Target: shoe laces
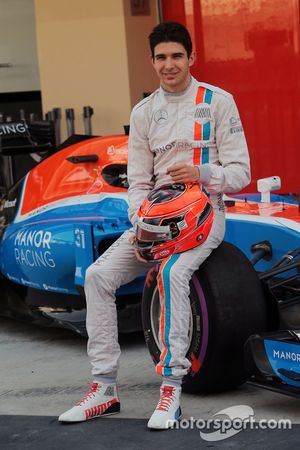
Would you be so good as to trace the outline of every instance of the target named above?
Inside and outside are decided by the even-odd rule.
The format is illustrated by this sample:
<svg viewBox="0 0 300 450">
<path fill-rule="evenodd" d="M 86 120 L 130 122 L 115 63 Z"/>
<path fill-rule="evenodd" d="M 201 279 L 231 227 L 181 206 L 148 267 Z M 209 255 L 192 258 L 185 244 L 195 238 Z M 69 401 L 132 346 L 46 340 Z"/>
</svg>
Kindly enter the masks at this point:
<svg viewBox="0 0 300 450">
<path fill-rule="evenodd" d="M 77 403 L 76 402 L 76 406 L 79 406 L 83 404 L 91 398 L 94 397 L 97 390 L 100 385 L 97 383 L 91 383 L 90 388 L 90 390 L 86 396 L 81 400 Z"/>
<path fill-rule="evenodd" d="M 174 394 L 175 388 L 172 386 L 163 386 L 161 389 L 161 396 L 156 409 L 158 410 L 165 411 L 167 412 L 169 408 L 174 400 Z"/>
</svg>

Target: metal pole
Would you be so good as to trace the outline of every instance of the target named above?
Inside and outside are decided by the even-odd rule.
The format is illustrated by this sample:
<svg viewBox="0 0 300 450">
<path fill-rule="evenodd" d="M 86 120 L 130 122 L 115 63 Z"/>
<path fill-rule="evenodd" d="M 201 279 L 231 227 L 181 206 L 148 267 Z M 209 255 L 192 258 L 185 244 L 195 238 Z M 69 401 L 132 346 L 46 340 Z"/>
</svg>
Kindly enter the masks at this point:
<svg viewBox="0 0 300 450">
<path fill-rule="evenodd" d="M 45 115 L 46 120 L 50 121 L 54 121 L 54 115 L 53 111 L 48 111 Z"/>
<path fill-rule="evenodd" d="M 92 129 L 91 118 L 94 112 L 92 107 L 88 106 L 84 106 L 83 109 L 84 124 L 85 134 L 88 135 L 92 135 Z"/>
<path fill-rule="evenodd" d="M 54 119 L 55 135 L 55 140 L 56 146 L 60 145 L 61 141 L 61 116 L 62 118 L 61 112 L 61 108 L 53 108 Z"/>
<path fill-rule="evenodd" d="M 30 113 L 29 117 L 29 121 L 32 122 L 37 121 L 38 119 L 38 118 L 36 113 Z"/>
<path fill-rule="evenodd" d="M 20 109 L 19 112 L 20 121 L 21 120 L 26 120 L 25 112 L 24 109 Z"/>
<path fill-rule="evenodd" d="M 69 108 L 65 110 L 66 119 L 67 129 L 68 138 L 69 137 L 75 134 L 75 128 L 74 123 L 75 117 L 74 110 L 73 108 Z"/>
</svg>

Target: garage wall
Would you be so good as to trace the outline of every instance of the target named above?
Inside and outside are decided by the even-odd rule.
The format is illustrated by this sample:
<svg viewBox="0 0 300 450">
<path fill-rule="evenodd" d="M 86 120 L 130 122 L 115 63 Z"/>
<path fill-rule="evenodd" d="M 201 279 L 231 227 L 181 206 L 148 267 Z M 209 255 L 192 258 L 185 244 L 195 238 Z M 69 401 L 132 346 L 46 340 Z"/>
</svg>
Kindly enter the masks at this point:
<svg viewBox="0 0 300 450">
<path fill-rule="evenodd" d="M 143 70 L 139 69 L 133 74 L 130 68 L 130 75 L 128 65 L 132 63 L 132 57 L 128 57 L 128 44 L 132 46 L 133 38 L 138 42 L 144 40 L 153 26 L 157 23 L 156 14 L 156 1 L 150 0 L 152 12 L 150 16 L 135 17 L 133 25 L 127 22 L 125 27 L 124 8 L 128 11 L 130 4 L 129 0 L 119 0 L 72 0 L 53 0 L 49 1 L 35 0 L 37 43 L 43 106 L 44 113 L 55 107 L 75 109 L 77 133 L 83 133 L 82 106 L 89 105 L 94 108 L 93 125 L 93 134 L 106 134 L 123 133 L 123 124 L 128 124 L 130 111 L 133 103 L 147 90 L 153 90 L 156 86 L 156 80 L 149 78 L 150 66 L 141 46 L 135 47 L 142 62 L 143 58 L 148 67 Z M 63 120 L 63 135 L 66 136 L 65 120 Z M 130 94 L 132 88 L 135 94 Z"/>
<path fill-rule="evenodd" d="M 134 105 L 141 99 L 143 92 L 153 92 L 158 86 L 158 81 L 150 61 L 150 52 L 148 42 L 148 36 L 154 27 L 159 23 L 158 17 L 157 2 L 154 0 L 149 0 L 149 15 L 132 15 L 131 5 L 129 0 L 123 0 L 124 4 L 124 12 L 126 36 L 129 79 L 131 104 Z M 140 2 L 135 1 L 136 4 Z M 146 3 L 142 1 L 139 3 Z"/>
<path fill-rule="evenodd" d="M 33 0 L 0 0 L 0 93 L 14 92 L 39 91 L 39 76 L 36 49 L 34 6 Z"/>
<path fill-rule="evenodd" d="M 55 107 L 69 108 L 74 107 L 76 116 L 76 133 L 83 133 L 82 106 L 91 105 L 94 109 L 95 113 L 93 117 L 93 134 L 100 134 L 121 133 L 123 124 L 128 123 L 128 116 L 131 106 L 130 101 L 125 32 L 122 0 L 109 1 L 105 0 L 71 0 L 54 0 L 50 2 L 42 0 L 35 0 L 36 16 L 37 41 L 43 108 L 44 112 Z"/>
</svg>

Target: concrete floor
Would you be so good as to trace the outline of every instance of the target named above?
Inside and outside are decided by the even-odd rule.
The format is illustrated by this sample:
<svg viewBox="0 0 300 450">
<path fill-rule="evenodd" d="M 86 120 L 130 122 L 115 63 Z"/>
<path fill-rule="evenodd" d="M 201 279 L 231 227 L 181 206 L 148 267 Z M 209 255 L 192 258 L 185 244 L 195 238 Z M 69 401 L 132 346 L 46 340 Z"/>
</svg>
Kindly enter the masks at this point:
<svg viewBox="0 0 300 450">
<path fill-rule="evenodd" d="M 57 416 L 82 398 L 87 392 L 90 380 L 89 363 L 86 353 L 86 340 L 66 330 L 40 328 L 0 317 L 0 415 L 28 415 Z M 142 334 L 122 335 L 120 339 L 122 351 L 119 379 L 119 389 L 122 406 L 121 414 L 111 417 L 126 418 L 148 418 L 157 404 L 160 379 L 155 373 L 153 364 L 143 340 Z M 213 395 L 183 395 L 182 404 L 184 418 L 209 419 L 220 410 L 236 405 L 244 404 L 253 407 L 256 421 L 262 419 L 289 419 L 294 423 L 300 423 L 300 400 L 256 388 L 247 384 L 234 391 Z"/>
</svg>

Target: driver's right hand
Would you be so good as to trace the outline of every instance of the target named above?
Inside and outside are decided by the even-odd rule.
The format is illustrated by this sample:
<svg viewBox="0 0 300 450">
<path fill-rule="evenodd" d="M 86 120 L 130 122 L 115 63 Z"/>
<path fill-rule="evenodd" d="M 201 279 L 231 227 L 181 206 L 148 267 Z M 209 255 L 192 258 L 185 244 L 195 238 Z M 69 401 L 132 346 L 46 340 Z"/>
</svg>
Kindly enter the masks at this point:
<svg viewBox="0 0 300 450">
<path fill-rule="evenodd" d="M 142 262 L 143 263 L 148 263 L 148 261 L 141 256 L 139 252 L 135 246 L 136 237 L 133 233 L 133 235 L 129 237 L 129 243 L 134 246 L 135 255 L 138 261 Z"/>
</svg>

